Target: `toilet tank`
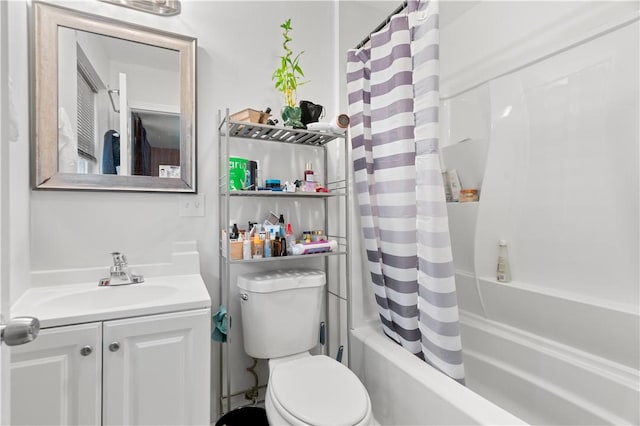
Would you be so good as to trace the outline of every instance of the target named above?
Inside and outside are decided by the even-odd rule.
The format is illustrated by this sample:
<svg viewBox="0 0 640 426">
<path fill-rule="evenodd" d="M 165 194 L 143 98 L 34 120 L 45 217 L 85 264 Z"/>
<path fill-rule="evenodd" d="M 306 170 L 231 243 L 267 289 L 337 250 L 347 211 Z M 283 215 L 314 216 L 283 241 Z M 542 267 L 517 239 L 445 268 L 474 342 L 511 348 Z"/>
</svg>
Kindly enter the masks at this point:
<svg viewBox="0 0 640 426">
<path fill-rule="evenodd" d="M 246 274 L 238 276 L 237 285 L 240 289 L 242 325 L 245 352 L 253 358 L 270 359 L 291 355 L 308 351 L 319 343 L 319 329 L 321 308 L 326 280 L 324 271 L 307 269 L 295 269 Z"/>
</svg>

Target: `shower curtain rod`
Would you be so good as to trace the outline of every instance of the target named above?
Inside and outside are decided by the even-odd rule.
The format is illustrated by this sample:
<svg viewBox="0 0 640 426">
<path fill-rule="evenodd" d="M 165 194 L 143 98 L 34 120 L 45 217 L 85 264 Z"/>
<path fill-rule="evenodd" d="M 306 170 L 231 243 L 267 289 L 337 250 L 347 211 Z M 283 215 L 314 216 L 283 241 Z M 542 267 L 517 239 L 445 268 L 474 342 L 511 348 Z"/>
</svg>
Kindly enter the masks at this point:
<svg viewBox="0 0 640 426">
<path fill-rule="evenodd" d="M 388 15 L 386 19 L 382 22 L 363 39 L 354 49 L 359 49 L 362 47 L 370 40 L 371 34 L 376 32 L 380 30 L 386 26 L 390 21 L 393 16 L 399 13 L 407 7 L 408 1 L 404 0 L 401 5 Z"/>
</svg>

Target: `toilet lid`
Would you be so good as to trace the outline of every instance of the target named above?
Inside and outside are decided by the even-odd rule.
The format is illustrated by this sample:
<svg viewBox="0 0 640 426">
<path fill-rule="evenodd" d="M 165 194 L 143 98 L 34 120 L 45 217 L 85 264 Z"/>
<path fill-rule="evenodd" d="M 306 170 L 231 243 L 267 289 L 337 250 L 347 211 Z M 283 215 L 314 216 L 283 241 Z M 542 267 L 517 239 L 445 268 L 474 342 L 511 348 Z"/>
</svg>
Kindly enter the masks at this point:
<svg viewBox="0 0 640 426">
<path fill-rule="evenodd" d="M 305 423 L 313 425 L 337 425 L 344 424 L 353 425 L 358 423 L 367 415 L 370 408 L 368 395 L 364 387 L 355 374 L 342 364 L 326 356 L 318 355 L 298 359 L 277 365 L 271 373 L 270 380 L 271 395 L 290 415 Z"/>
</svg>

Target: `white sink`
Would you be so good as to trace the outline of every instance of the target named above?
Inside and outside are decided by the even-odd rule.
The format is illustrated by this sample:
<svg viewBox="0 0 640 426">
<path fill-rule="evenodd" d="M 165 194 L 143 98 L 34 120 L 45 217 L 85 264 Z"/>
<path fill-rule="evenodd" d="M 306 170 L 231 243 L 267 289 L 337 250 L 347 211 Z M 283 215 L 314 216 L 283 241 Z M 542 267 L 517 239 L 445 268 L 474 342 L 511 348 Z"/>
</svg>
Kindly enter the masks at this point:
<svg viewBox="0 0 640 426">
<path fill-rule="evenodd" d="M 180 275 L 176 276 L 146 277 L 144 283 L 116 286 L 98 286 L 97 281 L 90 283 L 41 287 L 35 287 L 28 290 L 18 299 L 11 309 L 11 316 L 33 316 L 39 318 L 42 328 L 53 327 L 63 325 L 106 320 L 200 308 L 211 308 L 211 303 L 209 295 L 200 275 Z"/>
<path fill-rule="evenodd" d="M 83 310 L 109 309 L 119 306 L 126 306 L 142 304 L 151 304 L 155 301 L 177 293 L 180 289 L 176 286 L 156 285 L 145 285 L 145 283 L 139 283 L 137 284 L 114 286 L 105 286 L 73 292 L 68 292 L 49 298 L 44 298 L 35 305 L 46 305 L 50 307 L 55 305 L 61 308 L 76 309 L 81 306 Z"/>
</svg>

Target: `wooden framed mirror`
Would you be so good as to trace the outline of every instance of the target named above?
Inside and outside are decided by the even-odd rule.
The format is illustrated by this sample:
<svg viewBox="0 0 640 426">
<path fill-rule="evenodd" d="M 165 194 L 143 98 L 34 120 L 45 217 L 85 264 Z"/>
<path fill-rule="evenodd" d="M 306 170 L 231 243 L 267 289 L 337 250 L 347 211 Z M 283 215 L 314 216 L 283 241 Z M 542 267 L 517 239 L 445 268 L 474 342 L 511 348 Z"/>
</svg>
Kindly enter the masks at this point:
<svg viewBox="0 0 640 426">
<path fill-rule="evenodd" d="M 173 192 L 196 192 L 196 54 L 197 42 L 195 38 L 161 31 L 44 3 L 34 2 L 32 6 L 32 55 L 32 185 L 34 189 L 50 189 Z"/>
</svg>

